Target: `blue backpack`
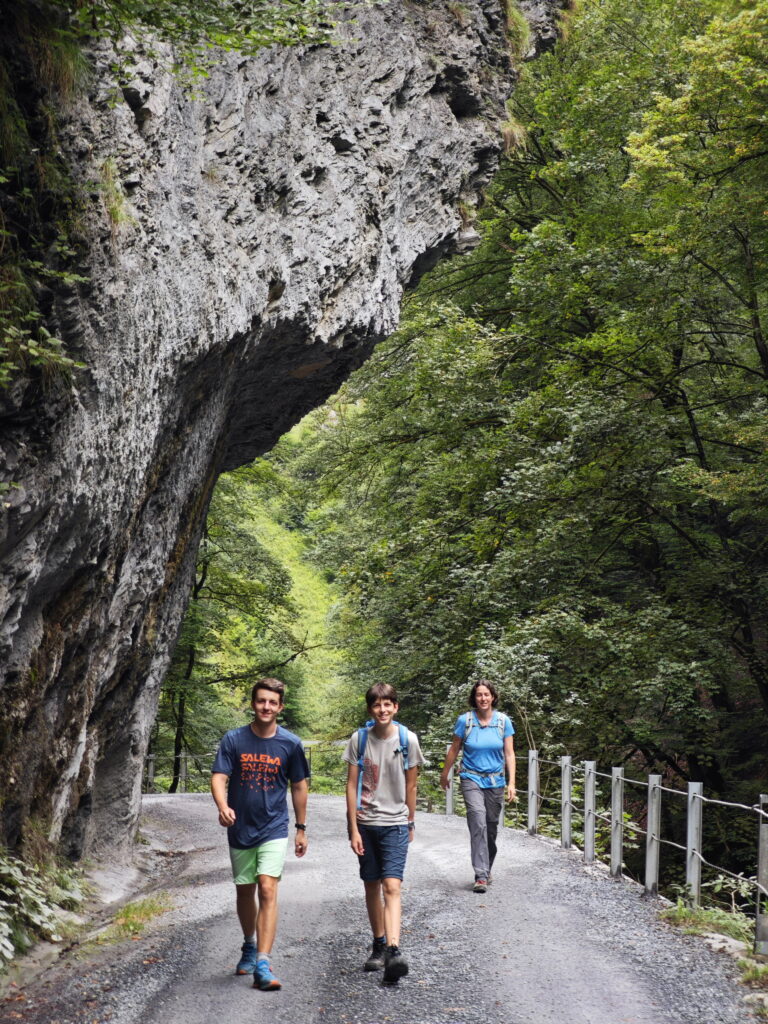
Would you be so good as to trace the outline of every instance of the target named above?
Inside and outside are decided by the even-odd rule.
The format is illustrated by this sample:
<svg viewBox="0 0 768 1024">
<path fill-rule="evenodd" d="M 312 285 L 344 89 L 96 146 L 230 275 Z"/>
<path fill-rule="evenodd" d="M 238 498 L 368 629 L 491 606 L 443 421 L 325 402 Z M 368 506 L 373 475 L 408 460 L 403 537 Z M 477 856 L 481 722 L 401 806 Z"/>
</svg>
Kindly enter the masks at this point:
<svg viewBox="0 0 768 1024">
<path fill-rule="evenodd" d="M 364 726 L 358 729 L 358 758 L 357 762 L 359 770 L 357 788 L 357 809 L 361 809 L 362 801 L 362 790 L 364 755 L 369 732 L 375 723 L 375 719 L 369 719 Z M 404 773 L 408 768 L 408 735 L 406 727 L 400 722 L 392 721 L 398 727 L 400 747 L 396 749 L 395 753 L 401 753 Z"/>
</svg>

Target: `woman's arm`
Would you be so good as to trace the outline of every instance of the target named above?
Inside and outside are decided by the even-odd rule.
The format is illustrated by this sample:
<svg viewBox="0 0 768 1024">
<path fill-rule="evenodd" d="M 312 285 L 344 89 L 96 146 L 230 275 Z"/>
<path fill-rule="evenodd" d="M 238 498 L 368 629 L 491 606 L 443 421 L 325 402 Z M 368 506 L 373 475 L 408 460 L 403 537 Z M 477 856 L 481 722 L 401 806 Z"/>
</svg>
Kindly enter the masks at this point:
<svg viewBox="0 0 768 1024">
<path fill-rule="evenodd" d="M 446 756 L 443 769 L 440 780 L 440 784 L 443 789 L 447 790 L 449 783 L 449 774 L 457 758 L 462 746 L 462 739 L 458 736 L 454 736 L 451 745 L 448 750 Z"/>
<path fill-rule="evenodd" d="M 507 780 L 507 800 L 516 802 L 517 800 L 515 777 L 516 777 L 516 761 L 512 736 L 507 736 L 504 740 L 504 756 L 506 768 Z"/>
</svg>

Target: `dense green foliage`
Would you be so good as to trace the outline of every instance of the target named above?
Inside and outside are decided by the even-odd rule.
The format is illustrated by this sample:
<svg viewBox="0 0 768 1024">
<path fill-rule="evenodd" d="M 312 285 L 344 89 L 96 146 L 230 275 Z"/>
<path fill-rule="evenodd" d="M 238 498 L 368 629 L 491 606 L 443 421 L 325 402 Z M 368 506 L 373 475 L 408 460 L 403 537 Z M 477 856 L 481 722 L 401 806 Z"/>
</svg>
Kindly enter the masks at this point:
<svg viewBox="0 0 768 1024">
<path fill-rule="evenodd" d="M 52 862 L 30 866 L 17 858 L 10 856 L 0 849 L 0 971 L 12 960 L 17 952 L 24 952 L 39 938 L 60 942 L 63 923 L 61 911 L 78 909 L 86 897 L 81 877 L 71 869 L 61 867 Z"/>
<path fill-rule="evenodd" d="M 766 645 L 767 366 L 764 330 L 766 238 L 768 2 L 583 3 L 566 21 L 560 46 L 528 67 L 510 105 L 509 153 L 483 215 L 481 248 L 434 273 L 407 305 L 403 327 L 352 380 L 319 423 L 316 442 L 293 469 L 309 485 L 321 474 L 329 490 L 315 514 L 316 555 L 347 593 L 339 626 L 359 688 L 385 677 L 403 689 L 409 719 L 443 743 L 471 676 L 481 673 L 500 679 L 523 740 L 543 749 L 662 770 L 671 780 L 703 779 L 709 790 L 752 798 L 765 771 L 764 739 L 768 700 L 768 649 Z"/>
<path fill-rule="evenodd" d="M 305 540 L 295 521 L 295 506 L 291 489 L 269 461 L 261 461 L 223 477 L 216 488 L 199 553 L 190 603 L 162 694 L 151 750 L 155 757 L 156 785 L 178 789 L 181 753 L 188 753 L 190 785 L 207 787 L 212 756 L 223 733 L 250 720 L 250 691 L 255 680 L 266 675 L 280 677 L 287 685 L 286 708 L 280 721 L 306 738 L 330 731 L 338 658 L 326 637 L 326 618 L 335 595 L 318 570 L 303 560 Z M 289 450 L 293 443 L 290 436 L 282 442 L 281 451 Z"/>
</svg>

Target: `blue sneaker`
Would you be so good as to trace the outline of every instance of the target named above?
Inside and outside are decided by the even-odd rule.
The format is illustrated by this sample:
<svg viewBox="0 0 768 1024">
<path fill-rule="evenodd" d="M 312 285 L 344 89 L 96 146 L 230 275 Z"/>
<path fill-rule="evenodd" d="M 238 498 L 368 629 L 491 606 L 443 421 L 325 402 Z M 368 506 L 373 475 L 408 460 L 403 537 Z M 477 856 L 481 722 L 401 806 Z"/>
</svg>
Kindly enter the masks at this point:
<svg viewBox="0 0 768 1024">
<path fill-rule="evenodd" d="M 247 939 L 243 944 L 241 949 L 242 955 L 235 972 L 236 975 L 244 975 L 253 974 L 256 968 L 257 958 L 257 952 L 255 944 Z"/>
<path fill-rule="evenodd" d="M 269 960 L 262 959 L 257 962 L 254 973 L 254 980 L 253 987 L 257 988 L 264 991 L 281 989 L 281 983 L 275 976 L 273 972 Z"/>
</svg>

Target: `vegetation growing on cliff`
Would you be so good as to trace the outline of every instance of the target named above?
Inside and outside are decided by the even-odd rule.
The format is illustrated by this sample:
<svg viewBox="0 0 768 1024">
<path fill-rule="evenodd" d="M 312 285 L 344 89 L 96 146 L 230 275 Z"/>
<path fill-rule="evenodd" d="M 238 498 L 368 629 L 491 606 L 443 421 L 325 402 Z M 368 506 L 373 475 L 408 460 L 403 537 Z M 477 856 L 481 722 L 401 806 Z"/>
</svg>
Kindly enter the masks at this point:
<svg viewBox="0 0 768 1024">
<path fill-rule="evenodd" d="M 228 0 L 95 0 L 47 0 L 50 8 L 61 13 L 68 32 L 77 39 L 107 38 L 119 51 L 126 38 L 135 33 L 145 41 L 148 31 L 156 43 L 167 43 L 173 47 L 173 65 L 178 72 L 194 76 L 204 74 L 220 59 L 216 51 L 235 50 L 247 57 L 270 45 L 314 44 L 327 42 L 333 37 L 333 16 L 349 5 L 338 0 L 251 0 L 245 3 L 233 3 Z"/>
<path fill-rule="evenodd" d="M 82 880 L 75 871 L 58 867 L 54 862 L 42 863 L 32 867 L 0 849 L 0 971 L 12 960 L 17 952 L 25 952 L 39 937 L 58 942 L 64 929 L 61 911 L 72 911 L 83 903 L 85 896 Z"/>
<path fill-rule="evenodd" d="M 76 230 L 81 183 L 73 181 L 56 137 L 59 104 L 69 101 L 90 74 L 84 47 L 106 41 L 111 45 L 117 80 L 125 79 L 138 53 L 163 60 L 180 79 L 188 83 L 207 75 L 224 50 L 237 50 L 248 57 L 268 45 L 316 44 L 329 41 L 334 31 L 333 15 L 348 5 L 331 0 L 278 0 L 233 4 L 225 0 L 154 2 L 147 0 L 55 0 L 6 2 L 0 3 L 3 31 L 0 41 L 0 392 L 10 386 L 21 371 L 42 377 L 45 384 L 70 374 L 78 364 L 66 355 L 62 341 L 51 332 L 51 312 L 56 293 L 70 290 L 85 281 L 72 266 L 77 247 Z M 112 224 L 122 213 L 114 201 L 107 201 Z"/>
<path fill-rule="evenodd" d="M 57 144 L 55 104 L 67 101 L 84 78 L 86 65 L 79 46 L 44 9 L 28 2 L 14 5 L 3 5 L 3 33 L 0 42 L 0 390 L 8 387 L 20 369 L 41 374 L 46 381 L 70 372 L 77 365 L 64 353 L 63 344 L 46 327 L 55 288 L 69 289 L 83 280 L 68 265 L 73 253 L 70 232 L 74 218 L 74 188 Z"/>
</svg>

